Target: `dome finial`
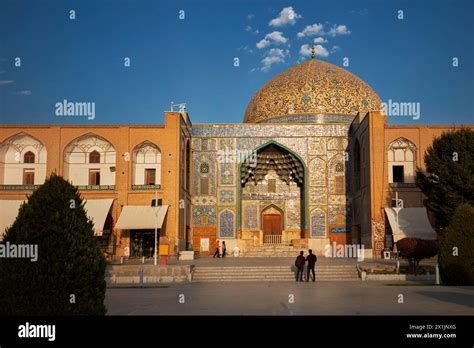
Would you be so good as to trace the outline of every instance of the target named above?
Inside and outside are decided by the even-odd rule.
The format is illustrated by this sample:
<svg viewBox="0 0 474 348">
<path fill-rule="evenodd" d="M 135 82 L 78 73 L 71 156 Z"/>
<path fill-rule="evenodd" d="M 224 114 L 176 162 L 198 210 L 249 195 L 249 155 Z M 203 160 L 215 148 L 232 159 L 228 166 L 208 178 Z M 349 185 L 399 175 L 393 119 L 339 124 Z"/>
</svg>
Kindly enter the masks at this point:
<svg viewBox="0 0 474 348">
<path fill-rule="evenodd" d="M 312 45 L 312 49 L 311 58 L 312 60 L 315 59 L 315 48 L 314 41 Z"/>
</svg>

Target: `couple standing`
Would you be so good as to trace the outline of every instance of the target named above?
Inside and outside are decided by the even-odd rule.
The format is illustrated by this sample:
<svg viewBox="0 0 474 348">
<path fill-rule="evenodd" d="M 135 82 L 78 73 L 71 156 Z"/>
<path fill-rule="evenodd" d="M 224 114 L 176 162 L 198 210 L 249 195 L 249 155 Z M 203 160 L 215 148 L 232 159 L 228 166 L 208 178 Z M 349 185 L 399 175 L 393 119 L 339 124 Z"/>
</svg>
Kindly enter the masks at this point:
<svg viewBox="0 0 474 348">
<path fill-rule="evenodd" d="M 226 252 L 226 246 L 225 241 L 222 241 L 222 247 L 220 244 L 218 240 L 216 240 L 215 248 L 216 248 L 215 252 L 213 256 L 214 259 L 217 255 L 218 258 L 222 257 L 220 256 L 225 257 L 227 253 Z"/>
<path fill-rule="evenodd" d="M 307 263 L 308 261 L 307 272 L 306 280 L 308 283 L 310 276 L 310 271 L 312 272 L 313 280 L 314 283 L 315 281 L 315 265 L 317 261 L 317 256 L 312 253 L 312 249 L 308 249 L 309 254 L 305 259 L 304 255 L 304 251 L 300 251 L 300 255 L 296 258 L 295 265 L 297 268 L 296 281 L 303 281 L 303 274 L 306 261 Z"/>
</svg>

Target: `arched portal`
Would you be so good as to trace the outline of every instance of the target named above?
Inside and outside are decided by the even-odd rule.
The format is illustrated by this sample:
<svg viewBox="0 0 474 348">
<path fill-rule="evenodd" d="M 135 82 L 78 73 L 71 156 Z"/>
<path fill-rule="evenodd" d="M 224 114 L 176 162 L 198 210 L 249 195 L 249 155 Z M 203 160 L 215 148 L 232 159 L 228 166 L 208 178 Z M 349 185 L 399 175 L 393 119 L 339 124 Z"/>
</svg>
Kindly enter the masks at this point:
<svg viewBox="0 0 474 348">
<path fill-rule="evenodd" d="M 241 222 L 240 227 L 243 234 L 255 240 L 259 240 L 259 244 L 271 241 L 271 244 L 290 244 L 292 240 L 304 238 L 305 232 L 305 217 L 306 205 L 305 201 L 306 171 L 303 161 L 295 154 L 283 146 L 272 141 L 253 151 L 240 166 L 240 194 Z"/>
</svg>

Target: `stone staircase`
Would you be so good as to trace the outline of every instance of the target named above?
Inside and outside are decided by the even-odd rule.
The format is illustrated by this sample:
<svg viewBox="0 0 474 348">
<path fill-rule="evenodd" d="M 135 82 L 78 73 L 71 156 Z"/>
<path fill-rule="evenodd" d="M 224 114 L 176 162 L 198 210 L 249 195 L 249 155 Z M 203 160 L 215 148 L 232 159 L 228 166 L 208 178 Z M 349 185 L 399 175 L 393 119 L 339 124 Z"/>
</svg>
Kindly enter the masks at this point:
<svg viewBox="0 0 474 348">
<path fill-rule="evenodd" d="M 195 267 L 192 277 L 192 282 L 270 282 L 275 281 L 279 282 L 290 281 L 295 281 L 295 266 L 243 266 L 211 267 L 199 266 Z M 360 279 L 355 265 L 316 265 L 316 281 L 356 281 Z"/>
<path fill-rule="evenodd" d="M 303 250 L 305 254 L 304 255 L 308 255 L 308 249 L 296 249 L 292 246 L 282 245 L 277 245 L 275 246 L 255 246 L 249 251 L 242 253 L 241 257 L 291 257 L 296 258 L 301 250 Z"/>
</svg>

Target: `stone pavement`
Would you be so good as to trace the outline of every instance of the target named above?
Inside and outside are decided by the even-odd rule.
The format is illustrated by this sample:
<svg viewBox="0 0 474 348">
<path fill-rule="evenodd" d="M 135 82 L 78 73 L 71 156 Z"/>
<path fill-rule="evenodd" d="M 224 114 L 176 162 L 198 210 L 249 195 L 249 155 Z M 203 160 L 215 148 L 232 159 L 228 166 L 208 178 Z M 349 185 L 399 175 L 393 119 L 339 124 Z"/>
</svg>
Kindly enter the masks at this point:
<svg viewBox="0 0 474 348">
<path fill-rule="evenodd" d="M 106 295 L 107 315 L 386 315 L 474 315 L 474 287 L 429 286 L 410 283 L 402 283 L 342 282 L 297 283 L 293 282 L 285 283 L 176 283 L 159 286 L 155 288 L 108 288 Z M 401 294 L 403 297 L 403 303 L 398 303 Z M 290 303 L 293 297 L 295 303 Z"/>
</svg>

